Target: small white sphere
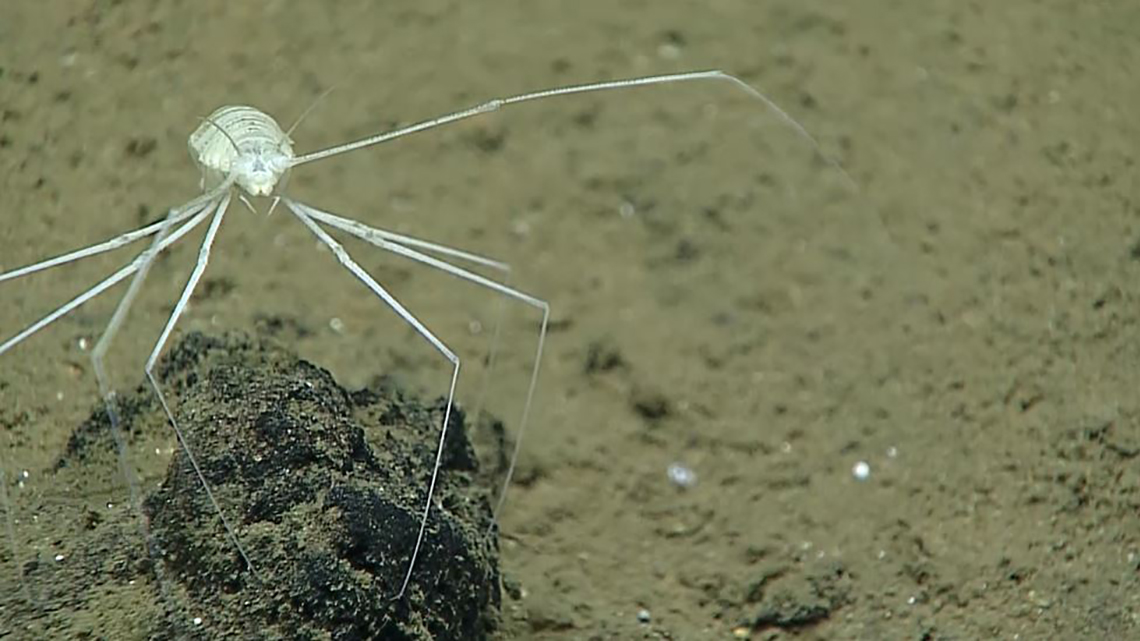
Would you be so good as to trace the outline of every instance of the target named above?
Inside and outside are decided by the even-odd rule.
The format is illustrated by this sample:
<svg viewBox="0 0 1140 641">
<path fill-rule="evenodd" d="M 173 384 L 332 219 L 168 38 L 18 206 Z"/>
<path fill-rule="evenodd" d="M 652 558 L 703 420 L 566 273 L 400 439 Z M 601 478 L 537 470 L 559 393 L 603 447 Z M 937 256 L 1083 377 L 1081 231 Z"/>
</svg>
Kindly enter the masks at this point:
<svg viewBox="0 0 1140 641">
<path fill-rule="evenodd" d="M 682 488 L 688 489 L 695 486 L 697 482 L 697 476 L 695 472 L 689 468 L 679 463 L 673 463 L 667 467 L 667 476 L 672 483 Z"/>
</svg>

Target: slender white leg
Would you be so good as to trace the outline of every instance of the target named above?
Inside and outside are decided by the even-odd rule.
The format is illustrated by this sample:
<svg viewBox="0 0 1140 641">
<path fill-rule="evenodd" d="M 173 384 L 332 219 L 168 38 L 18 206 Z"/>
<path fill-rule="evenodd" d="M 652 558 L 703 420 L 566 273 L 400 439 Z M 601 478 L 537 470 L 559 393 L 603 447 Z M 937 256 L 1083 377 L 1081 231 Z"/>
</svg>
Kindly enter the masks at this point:
<svg viewBox="0 0 1140 641">
<path fill-rule="evenodd" d="M 519 428 L 502 489 L 495 506 L 494 516 L 497 522 L 516 464 L 537 384 L 538 376 L 549 320 L 550 308 L 547 302 L 525 293 L 397 243 L 385 240 L 385 233 L 358 222 L 321 211 L 302 203 L 286 200 L 287 205 L 295 211 L 300 211 L 312 218 L 338 228 L 380 248 L 443 271 L 454 276 L 489 289 L 539 309 L 542 314 L 539 337 Z M 451 255 L 470 255 L 463 252 L 436 245 L 432 248 L 439 253 L 452 252 Z"/>
<path fill-rule="evenodd" d="M 173 223 L 188 210 L 204 208 L 210 212 L 214 211 L 225 194 L 229 192 L 235 178 L 229 177 L 214 189 L 181 206 L 170 210 L 150 248 L 140 256 L 141 261 L 128 290 L 121 300 L 103 333 L 92 352 L 92 360 L 102 395 L 106 396 L 111 392 L 107 386 L 103 363 L 106 354 L 144 281 L 164 239 Z"/>
<path fill-rule="evenodd" d="M 210 214 L 210 202 L 197 199 L 185 205 L 173 210 L 163 222 L 143 228 L 76 252 L 13 272 L 8 274 L 24 275 L 115 248 L 147 235 L 158 234 L 149 249 L 141 253 L 119 270 L 7 340 L 0 344 L 1 355 L 34 334 L 139 271 L 157 255 L 182 238 L 201 223 Z M 8 534 L 20 579 L 31 603 L 31 587 L 24 580 L 12 524 L 11 504 L 8 498 L 5 479 L 0 479 L 0 501 L 5 509 Z M 130 486 L 133 510 L 138 508 L 137 483 L 126 460 L 125 443 L 113 422 L 112 435 L 118 449 L 121 470 Z M 181 226 L 167 234 L 169 227 L 182 222 Z M 144 523 L 142 527 L 144 538 L 148 537 Z"/>
<path fill-rule="evenodd" d="M 341 217 L 294 201 L 294 204 L 303 205 L 310 216 L 377 246 L 383 247 L 385 241 L 409 247 L 419 248 L 442 256 L 446 256 L 465 261 L 502 272 L 504 284 L 510 280 L 511 268 L 507 263 L 480 255 L 409 236 L 371 227 L 352 219 Z M 471 416 L 471 423 L 476 426 L 483 412 L 486 395 L 495 368 L 500 340 L 502 316 L 504 309 L 501 297 L 496 306 L 494 326 L 489 344 L 486 370 Z M 509 471 L 507 477 L 508 482 L 511 475 Z"/>
<path fill-rule="evenodd" d="M 17 334 L 0 344 L 0 356 L 4 353 L 35 333 L 137 272 L 147 257 L 147 253 L 143 252 L 125 266 L 94 286 L 78 295 L 70 301 L 29 326 Z M 203 210 L 159 243 L 157 248 L 160 252 L 179 240 L 203 221 L 209 214 L 209 210 Z"/>
<path fill-rule="evenodd" d="M 134 276 L 128 290 L 120 301 L 109 323 L 93 349 L 91 359 L 100 395 L 104 402 L 110 425 L 110 431 L 117 448 L 121 473 L 128 484 L 132 509 L 142 517 L 139 483 L 129 462 L 127 445 L 122 433 L 116 403 L 116 395 L 107 378 L 104 366 L 104 358 L 164 242 L 170 227 L 170 222 L 189 209 L 205 205 L 204 213 L 208 215 L 217 209 L 220 199 L 231 190 L 232 178 L 216 188 L 169 212 L 165 223 L 153 240 L 151 246 L 139 257 Z M 164 577 L 161 555 L 151 538 L 147 522 L 145 517 L 139 519 L 139 527 L 149 553 L 154 561 L 153 568 L 164 600 L 169 604 L 173 602 Z"/>
<path fill-rule="evenodd" d="M 460 367 L 460 358 L 439 339 L 408 310 L 351 258 L 347 251 L 323 229 L 294 201 L 282 199 L 286 205 L 302 223 L 312 231 L 334 254 L 340 263 L 361 281 L 450 362 L 453 368 L 436 455 L 416 541 L 401 588 L 394 599 L 402 598 L 408 586 L 417 557 L 423 541 L 428 517 L 441 463 Z"/>
<path fill-rule="evenodd" d="M 482 383 L 479 387 L 479 392 L 475 399 L 471 415 L 470 424 L 477 427 L 484 411 L 487 396 L 497 363 L 498 352 L 500 344 L 502 323 L 505 310 L 505 298 L 497 297 L 495 303 L 494 319 L 492 333 L 489 342 L 488 352 L 485 363 L 485 371 Z M 503 275 L 503 284 L 509 287 L 511 273 L 508 268 Z M 493 515 L 492 528 L 497 521 L 498 510 L 497 507 Z"/>
<path fill-rule="evenodd" d="M 168 402 L 153 372 L 159 358 L 177 322 L 183 313 L 200 279 L 208 265 L 211 249 L 232 197 L 227 193 L 218 206 L 200 248 L 197 262 L 170 317 L 145 364 L 144 370 L 148 383 L 157 397 L 183 451 L 202 485 L 209 501 L 221 519 L 228 536 L 246 564 L 247 568 L 257 576 L 257 572 L 244 548 L 241 544 L 232 525 L 221 508 L 169 406 Z"/>
<path fill-rule="evenodd" d="M 342 217 L 294 200 L 293 205 L 303 207 L 308 215 L 315 219 L 347 232 L 365 241 L 378 246 L 384 241 L 405 246 L 418 248 L 442 255 L 459 259 L 505 272 L 510 272 L 510 266 L 504 262 L 473 253 L 408 236 L 368 226 L 353 219 Z"/>
<path fill-rule="evenodd" d="M 14 527 L 13 509 L 8 493 L 6 472 L 2 464 L 0 466 L 0 508 L 3 508 L 5 515 L 5 528 L 12 556 L 12 561 L 16 571 L 16 577 L 29 604 L 34 603 L 30 586 L 24 577 L 23 566 L 19 553 Z"/>
<path fill-rule="evenodd" d="M 72 262 L 88 257 L 116 249 L 158 232 L 166 225 L 175 225 L 205 208 L 205 202 L 180 212 L 175 216 L 120 235 L 103 242 L 83 248 L 27 266 L 6 272 L 0 274 L 0 282 L 10 280 Z"/>
</svg>

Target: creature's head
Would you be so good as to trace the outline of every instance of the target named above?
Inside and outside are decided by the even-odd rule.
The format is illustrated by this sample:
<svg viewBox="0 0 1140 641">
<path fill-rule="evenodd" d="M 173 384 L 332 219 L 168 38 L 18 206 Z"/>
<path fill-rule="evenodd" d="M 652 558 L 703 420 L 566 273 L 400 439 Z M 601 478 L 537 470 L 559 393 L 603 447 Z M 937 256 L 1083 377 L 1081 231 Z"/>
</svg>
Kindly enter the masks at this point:
<svg viewBox="0 0 1140 641">
<path fill-rule="evenodd" d="M 230 169 L 237 185 L 250 196 L 270 196 L 289 169 L 293 155 L 286 142 L 285 149 L 280 146 L 251 146 L 241 150 L 233 162 Z"/>
</svg>

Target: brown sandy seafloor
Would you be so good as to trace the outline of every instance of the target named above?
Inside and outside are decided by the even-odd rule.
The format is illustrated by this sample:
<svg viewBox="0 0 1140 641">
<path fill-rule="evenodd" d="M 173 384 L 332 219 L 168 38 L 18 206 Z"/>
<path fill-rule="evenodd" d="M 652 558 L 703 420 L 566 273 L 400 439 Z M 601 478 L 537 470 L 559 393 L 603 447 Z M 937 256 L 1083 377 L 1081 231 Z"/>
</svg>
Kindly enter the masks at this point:
<svg viewBox="0 0 1140 641">
<path fill-rule="evenodd" d="M 196 192 L 197 177 L 184 152 L 186 134 L 220 103 L 253 103 L 288 124 L 328 86 L 338 87 L 296 130 L 297 149 L 309 150 L 508 93 L 580 81 L 706 67 L 736 71 L 793 113 L 845 164 L 862 188 L 854 194 L 767 112 L 723 86 L 691 85 L 547 102 L 297 170 L 289 192 L 323 208 L 512 262 L 514 284 L 549 300 L 555 314 L 531 429 L 503 524 L 504 571 L 515 595 L 504 602 L 503 638 L 844 638 L 1128 638 L 1137 635 L 1139 432 L 1134 387 L 1139 337 L 1133 320 L 1140 239 L 1134 68 L 1140 60 L 1140 5 L 1123 2 L 679 2 L 571 3 L 13 2 L 0 5 L 0 265 L 13 267 L 133 228 Z M 205 287 L 182 328 L 252 329 L 275 318 L 301 353 L 352 386 L 392 370 L 437 396 L 447 383 L 442 360 L 360 289 L 285 213 L 266 219 L 235 208 L 221 236 Z M 115 301 L 102 299 L 1 358 L 0 460 L 8 493 L 36 493 L 41 472 L 96 398 L 82 339 L 97 336 Z M 462 403 L 474 404 L 496 305 L 480 291 L 351 244 L 364 263 L 466 359 Z M 115 350 L 114 377 L 130 387 L 196 254 L 190 242 L 161 262 Z M 8 336 L 126 260 L 122 253 L 0 286 L 0 328 Z M 509 304 L 489 408 L 511 421 L 520 408 L 537 317 Z M 66 527 L 17 513 L 13 525 L 39 546 L 20 554 L 47 562 L 67 551 Z M 686 492 L 670 484 L 664 470 L 674 461 L 691 467 L 700 481 Z M 11 552 L 3 547 L 3 590 L 15 590 Z M 850 471 L 860 459 L 870 464 L 871 478 L 859 483 Z"/>
</svg>

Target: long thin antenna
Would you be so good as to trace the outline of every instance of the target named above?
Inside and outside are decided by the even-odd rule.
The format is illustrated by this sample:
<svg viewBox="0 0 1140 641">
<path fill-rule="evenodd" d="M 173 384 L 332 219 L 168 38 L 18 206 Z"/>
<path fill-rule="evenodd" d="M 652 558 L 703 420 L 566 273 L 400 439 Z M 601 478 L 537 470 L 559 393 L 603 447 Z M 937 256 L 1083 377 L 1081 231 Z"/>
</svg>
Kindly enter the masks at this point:
<svg viewBox="0 0 1140 641">
<path fill-rule="evenodd" d="M 470 108 L 443 115 L 408 126 L 357 141 L 342 144 L 296 157 L 292 162 L 294 166 L 353 151 L 416 133 L 498 110 L 508 105 L 560 96 L 652 85 L 701 80 L 712 80 L 727 81 L 761 102 L 797 133 L 811 144 L 814 149 L 830 166 L 841 174 L 852 190 L 859 192 L 858 186 L 838 161 L 826 154 L 818 141 L 799 123 L 763 93 L 737 77 L 718 70 L 708 70 L 682 73 L 659 75 L 559 87 L 491 100 Z"/>
<path fill-rule="evenodd" d="M 309 105 L 300 115 L 292 125 L 288 129 L 285 133 L 287 137 L 291 137 L 292 134 L 305 118 L 310 115 L 313 110 L 329 95 L 335 90 L 336 84 L 326 89 L 316 98 Z"/>
<path fill-rule="evenodd" d="M 227 131 L 210 116 L 200 117 L 201 121 L 208 123 L 214 127 L 229 141 L 235 152 L 240 154 L 240 150 L 236 142 L 229 132 Z"/>
</svg>

